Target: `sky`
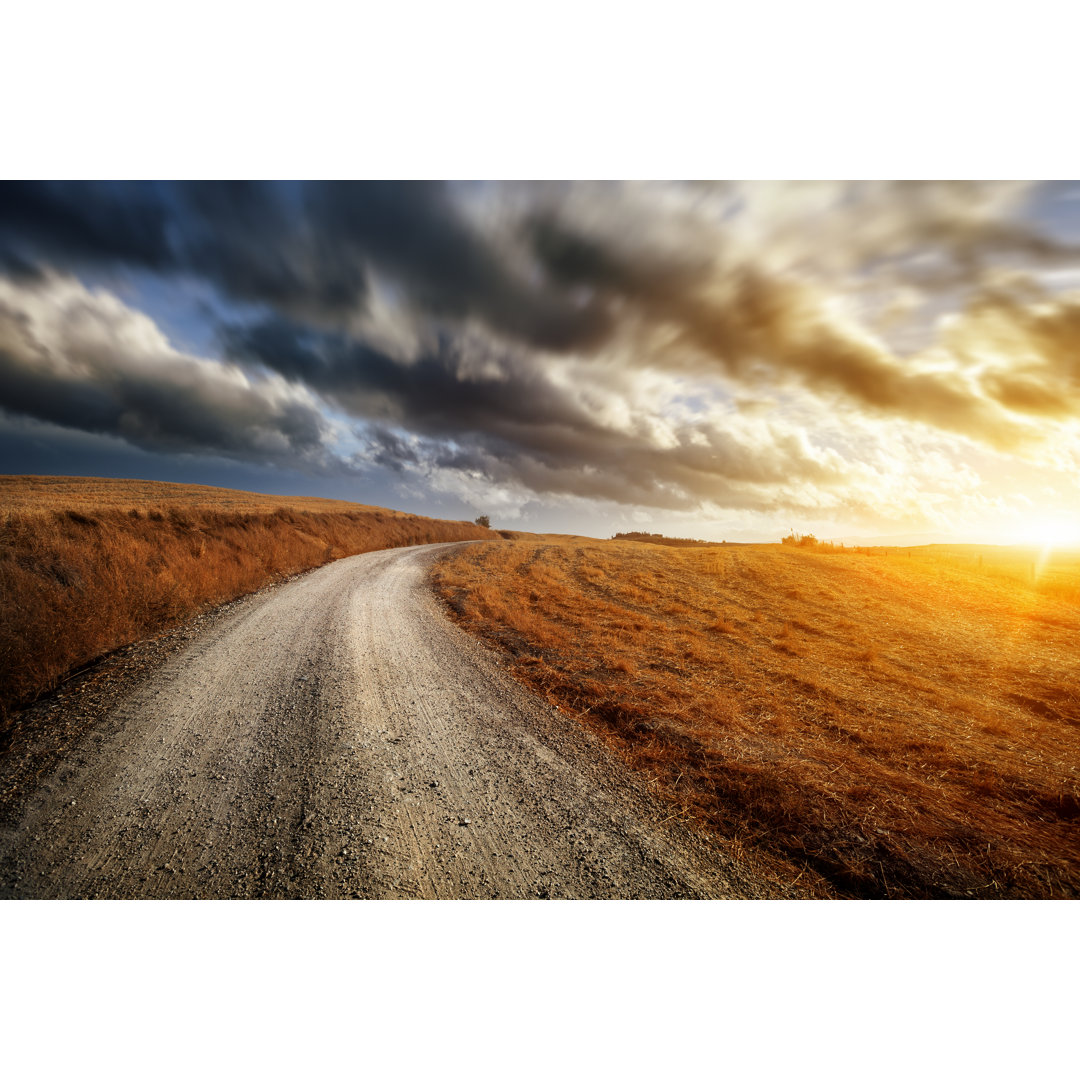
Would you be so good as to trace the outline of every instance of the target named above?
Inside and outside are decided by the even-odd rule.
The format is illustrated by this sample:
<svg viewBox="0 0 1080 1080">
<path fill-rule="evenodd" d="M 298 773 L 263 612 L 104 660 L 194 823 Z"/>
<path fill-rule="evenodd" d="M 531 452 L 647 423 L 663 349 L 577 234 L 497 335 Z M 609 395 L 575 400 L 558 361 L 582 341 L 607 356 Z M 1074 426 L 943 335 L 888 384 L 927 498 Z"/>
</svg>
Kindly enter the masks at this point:
<svg viewBox="0 0 1080 1080">
<path fill-rule="evenodd" d="M 901 536 L 983 542 L 1080 541 L 1080 184 L 990 181 L 545 183 L 480 183 L 0 183 L 0 472 L 129 477 L 210 484 L 271 493 L 324 495 L 458 519 L 488 514 L 496 527 L 605 536 L 632 529 L 717 540 L 776 540 L 791 530 L 827 538 Z"/>
</svg>

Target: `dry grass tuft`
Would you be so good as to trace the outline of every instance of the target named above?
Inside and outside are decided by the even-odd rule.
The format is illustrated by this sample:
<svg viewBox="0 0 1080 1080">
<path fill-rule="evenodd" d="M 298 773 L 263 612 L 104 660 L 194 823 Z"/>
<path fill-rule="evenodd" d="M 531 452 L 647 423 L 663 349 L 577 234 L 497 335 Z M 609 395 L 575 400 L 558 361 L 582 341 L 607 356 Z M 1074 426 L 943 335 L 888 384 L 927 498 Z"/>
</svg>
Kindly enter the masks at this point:
<svg viewBox="0 0 1080 1080">
<path fill-rule="evenodd" d="M 448 540 L 492 539 L 491 531 L 470 523 L 440 521 L 378 508 L 328 500 L 272 497 L 198 486 L 54 477 L 0 477 L 0 717 L 56 685 L 67 673 L 120 646 L 160 632 L 200 611 L 281 579 L 341 557 L 377 549 Z"/>
<path fill-rule="evenodd" d="M 684 547 L 575 538 L 471 547 L 438 565 L 434 583 L 463 625 L 504 649 L 519 679 L 591 727 L 685 819 L 695 819 L 733 852 L 765 858 L 813 895 L 869 897 L 1080 897 L 1080 661 L 1080 557 L 1059 556 L 1034 572 L 1030 551 L 985 548 L 847 549 L 794 545 Z"/>
</svg>

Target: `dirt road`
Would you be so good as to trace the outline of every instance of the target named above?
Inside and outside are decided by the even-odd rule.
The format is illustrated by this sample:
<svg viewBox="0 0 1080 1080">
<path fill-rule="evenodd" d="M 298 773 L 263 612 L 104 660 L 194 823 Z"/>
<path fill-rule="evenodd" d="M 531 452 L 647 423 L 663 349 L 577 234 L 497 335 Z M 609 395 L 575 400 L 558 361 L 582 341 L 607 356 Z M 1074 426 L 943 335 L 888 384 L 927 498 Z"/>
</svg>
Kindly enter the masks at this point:
<svg viewBox="0 0 1080 1080">
<path fill-rule="evenodd" d="M 94 725 L 24 799 L 18 818 L 0 829 L 0 897 L 219 898 L 390 898 L 685 897 L 767 896 L 774 893 L 667 816 L 575 721 L 531 697 L 502 671 L 493 655 L 455 627 L 441 613 L 427 586 L 427 568 L 448 544 L 377 552 L 342 560 L 237 603 Z"/>
</svg>

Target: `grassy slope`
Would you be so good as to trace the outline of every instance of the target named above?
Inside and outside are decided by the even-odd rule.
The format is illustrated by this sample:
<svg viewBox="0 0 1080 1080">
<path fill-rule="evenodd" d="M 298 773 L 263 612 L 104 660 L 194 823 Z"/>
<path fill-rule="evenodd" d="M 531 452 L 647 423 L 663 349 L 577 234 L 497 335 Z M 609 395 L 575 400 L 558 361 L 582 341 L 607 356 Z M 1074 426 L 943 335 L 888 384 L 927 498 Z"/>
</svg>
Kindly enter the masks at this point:
<svg viewBox="0 0 1080 1080">
<path fill-rule="evenodd" d="M 208 487 L 132 481 L 49 477 L 0 477 L 0 716 L 54 686 L 67 672 L 118 646 L 153 635 L 206 608 L 247 593 L 267 583 L 345 556 L 383 548 L 449 540 L 493 538 L 491 531 L 469 523 L 436 520 L 378 508 L 330 500 L 265 496 Z"/>
<path fill-rule="evenodd" d="M 436 585 L 462 623 L 506 650 L 520 679 L 594 726 L 631 766 L 645 772 L 677 813 L 701 822 L 737 851 L 741 845 L 782 860 L 819 894 L 871 897 L 1059 897 L 1080 895 L 1080 660 L 1080 558 L 1052 563 L 1040 574 L 1030 551 L 936 548 L 828 554 L 777 546 L 672 549 L 645 544 L 580 540 L 560 543 L 518 542 L 467 549 L 439 567 Z"/>
</svg>

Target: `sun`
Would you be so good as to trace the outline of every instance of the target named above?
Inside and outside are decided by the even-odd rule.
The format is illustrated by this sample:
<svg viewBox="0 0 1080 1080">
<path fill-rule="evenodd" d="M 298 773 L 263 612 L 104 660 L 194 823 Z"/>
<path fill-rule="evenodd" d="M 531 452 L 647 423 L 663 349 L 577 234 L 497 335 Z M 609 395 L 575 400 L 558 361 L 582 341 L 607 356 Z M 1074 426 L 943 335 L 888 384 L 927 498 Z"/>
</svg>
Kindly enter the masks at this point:
<svg viewBox="0 0 1080 1080">
<path fill-rule="evenodd" d="M 1039 515 L 1028 518 L 1016 529 L 1014 543 L 1035 546 L 1047 550 L 1080 547 L 1080 518 L 1062 515 Z"/>
</svg>

